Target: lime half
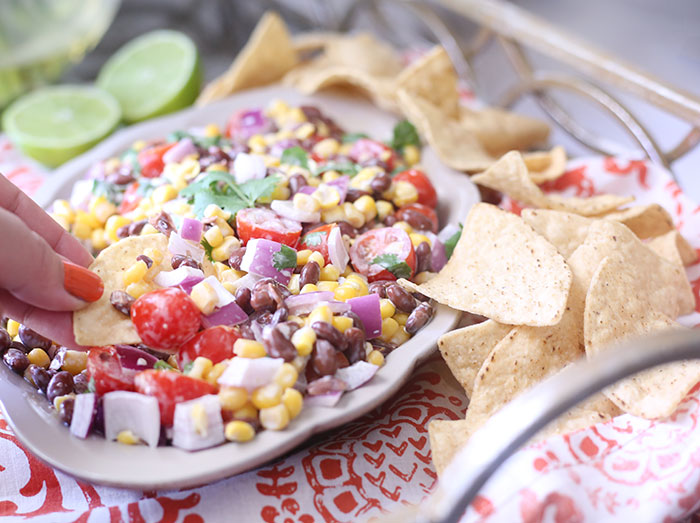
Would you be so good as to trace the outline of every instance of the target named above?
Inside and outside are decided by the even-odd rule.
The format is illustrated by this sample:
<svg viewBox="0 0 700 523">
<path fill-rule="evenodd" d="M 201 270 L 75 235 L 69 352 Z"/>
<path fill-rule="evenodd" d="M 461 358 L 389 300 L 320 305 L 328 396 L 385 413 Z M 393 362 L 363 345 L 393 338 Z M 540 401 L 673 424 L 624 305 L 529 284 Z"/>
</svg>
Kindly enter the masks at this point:
<svg viewBox="0 0 700 523">
<path fill-rule="evenodd" d="M 124 46 L 104 64 L 98 76 L 97 85 L 113 94 L 120 103 L 125 121 L 131 123 L 178 110 L 191 105 L 199 93 L 201 81 L 201 70 L 197 50 L 193 42 L 185 35 L 175 31 L 161 30 L 145 34 L 133 40 Z"/>
<path fill-rule="evenodd" d="M 2 120 L 4 129 L 12 141 L 21 148 L 23 152 L 44 164 L 54 167 L 87 150 L 112 132 L 120 122 L 121 112 L 117 100 L 107 92 L 94 87 L 85 86 L 66 85 L 40 89 L 20 98 L 5 110 Z"/>
</svg>

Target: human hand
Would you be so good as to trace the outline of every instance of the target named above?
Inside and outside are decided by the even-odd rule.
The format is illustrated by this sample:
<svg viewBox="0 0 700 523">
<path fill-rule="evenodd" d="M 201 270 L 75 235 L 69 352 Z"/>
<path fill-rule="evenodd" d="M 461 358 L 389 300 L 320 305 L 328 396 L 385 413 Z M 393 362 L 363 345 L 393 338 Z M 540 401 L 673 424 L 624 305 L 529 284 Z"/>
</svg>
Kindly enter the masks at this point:
<svg viewBox="0 0 700 523">
<path fill-rule="evenodd" d="M 71 311 L 77 310 L 100 298 L 105 288 L 99 277 L 86 269 L 93 261 L 91 254 L 33 201 L 7 179 L 0 175 L 0 315 L 13 319 L 46 337 L 66 346 L 77 347 L 73 334 Z"/>
</svg>

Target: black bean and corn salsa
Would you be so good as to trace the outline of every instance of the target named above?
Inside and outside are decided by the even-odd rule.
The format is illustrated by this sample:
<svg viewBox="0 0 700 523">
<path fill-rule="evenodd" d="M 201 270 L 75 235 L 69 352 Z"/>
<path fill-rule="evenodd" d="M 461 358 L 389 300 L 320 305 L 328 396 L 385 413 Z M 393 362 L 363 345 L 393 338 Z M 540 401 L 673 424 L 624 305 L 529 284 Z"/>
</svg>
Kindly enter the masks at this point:
<svg viewBox="0 0 700 523">
<path fill-rule="evenodd" d="M 308 405 L 333 407 L 344 394 L 368 382 L 389 354 L 432 320 L 434 306 L 426 297 L 406 291 L 395 280 L 427 281 L 447 262 L 461 229 L 451 224 L 439 231 L 436 190 L 421 168 L 418 136 L 409 121 L 397 124 L 389 144 L 345 131 L 313 106 L 292 107 L 276 100 L 265 109 L 236 111 L 223 131 L 216 125 L 175 132 L 163 140 L 139 141 L 119 156 L 97 163 L 75 187 L 70 201 L 55 201 L 52 216 L 98 256 L 93 271 L 115 259 L 111 288 L 104 273 L 106 296 L 74 316 L 77 343 L 93 346 L 86 352 L 60 346 L 12 320 L 4 320 L 0 334 L 0 349 L 4 363 L 47 396 L 64 424 L 80 439 L 94 432 L 125 444 L 172 445 L 188 450 L 204 449 L 228 441 L 243 442 L 253 439 L 259 429 L 282 430 Z"/>
</svg>

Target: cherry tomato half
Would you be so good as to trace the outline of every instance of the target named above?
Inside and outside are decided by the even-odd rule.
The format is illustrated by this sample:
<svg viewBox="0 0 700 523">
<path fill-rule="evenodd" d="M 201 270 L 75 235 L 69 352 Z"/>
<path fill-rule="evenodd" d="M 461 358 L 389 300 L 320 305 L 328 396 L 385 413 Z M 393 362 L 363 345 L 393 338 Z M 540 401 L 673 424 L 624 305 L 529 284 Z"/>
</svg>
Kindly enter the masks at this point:
<svg viewBox="0 0 700 523">
<path fill-rule="evenodd" d="M 124 214 L 129 212 L 135 209 L 139 204 L 142 198 L 138 191 L 140 185 L 137 181 L 129 185 L 123 194 L 123 198 L 118 210 L 119 214 Z"/>
<path fill-rule="evenodd" d="M 366 138 L 359 138 L 353 145 L 349 153 L 350 158 L 357 163 L 363 163 L 369 160 L 377 160 L 386 164 L 386 171 L 392 172 L 398 162 L 398 155 L 393 149 L 382 143 Z"/>
<path fill-rule="evenodd" d="M 238 329 L 221 325 L 206 329 L 196 334 L 183 345 L 180 348 L 177 355 L 178 363 L 181 369 L 190 362 L 200 356 L 208 358 L 215 364 L 234 356 L 233 347 L 234 343 L 241 337 Z"/>
<path fill-rule="evenodd" d="M 155 178 L 160 176 L 164 168 L 163 155 L 170 149 L 176 145 L 176 143 L 167 143 L 169 144 L 154 145 L 143 149 L 137 154 L 137 159 L 141 168 L 141 175 L 147 178 Z"/>
<path fill-rule="evenodd" d="M 161 417 L 161 423 L 165 426 L 172 426 L 175 408 L 176 404 L 182 402 L 190 400 L 209 394 L 215 394 L 217 391 L 216 387 L 203 380 L 187 376 L 174 371 L 160 370 L 147 370 L 137 373 L 134 380 L 136 389 L 139 393 L 155 397 L 158 401 Z"/>
<path fill-rule="evenodd" d="M 199 309 L 186 293 L 178 288 L 165 288 L 149 292 L 143 295 L 134 302 L 131 309 L 131 319 L 142 341 L 149 347 L 173 353 L 199 330 L 201 321 L 201 313 Z"/>
<path fill-rule="evenodd" d="M 437 206 L 437 194 L 433 185 L 425 173 L 417 169 L 408 169 L 397 174 L 393 179 L 395 181 L 406 181 L 414 185 L 418 192 L 418 203 L 434 208 Z"/>
<path fill-rule="evenodd" d="M 236 215 L 236 224 L 238 236 L 245 245 L 250 239 L 259 238 L 263 238 L 275 241 L 289 246 L 293 248 L 295 247 L 301 234 L 302 228 L 300 223 L 290 219 L 282 217 L 270 209 L 264 208 L 247 208 L 239 211 Z"/>
<path fill-rule="evenodd" d="M 406 217 L 412 211 L 419 213 L 427 218 L 430 223 L 430 231 L 437 233 L 439 224 L 438 223 L 438 217 L 436 213 L 432 208 L 422 204 L 416 203 L 412 204 L 407 204 L 396 211 L 395 216 L 397 220 L 410 222 L 411 220 Z M 417 231 L 427 230 L 427 227 L 422 228 L 418 227 Z M 414 224 L 414 230 L 416 227 Z"/>
<path fill-rule="evenodd" d="M 357 237 L 350 250 L 350 259 L 355 270 L 367 276 L 370 282 L 380 280 L 396 280 L 398 275 L 393 272 L 398 272 L 401 277 L 410 278 L 415 274 L 416 264 L 415 252 L 409 236 L 404 230 L 393 227 L 387 227 L 368 231 Z M 384 266 L 373 262 L 377 257 L 382 257 L 384 261 Z M 391 272 L 387 266 L 389 264 L 399 265 Z"/>
<path fill-rule="evenodd" d="M 134 372 L 122 367 L 120 358 L 116 349 L 111 346 L 106 347 L 94 347 L 89 350 L 87 361 L 87 373 L 90 379 L 93 380 L 95 392 L 100 395 L 108 392 L 120 390 L 134 391 Z"/>
<path fill-rule="evenodd" d="M 313 229 L 306 233 L 300 240 L 299 250 L 307 249 L 321 253 L 323 256 L 326 264 L 330 263 L 328 247 L 328 241 L 329 235 L 332 229 L 338 225 L 333 223 L 320 226 Z"/>
</svg>

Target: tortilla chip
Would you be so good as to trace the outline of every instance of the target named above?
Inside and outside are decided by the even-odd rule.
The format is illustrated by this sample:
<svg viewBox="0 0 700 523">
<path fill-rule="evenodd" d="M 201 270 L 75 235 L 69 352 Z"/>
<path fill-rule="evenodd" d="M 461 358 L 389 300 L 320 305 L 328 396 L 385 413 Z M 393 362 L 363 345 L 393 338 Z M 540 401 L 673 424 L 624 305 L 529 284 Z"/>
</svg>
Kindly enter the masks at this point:
<svg viewBox="0 0 700 523">
<path fill-rule="evenodd" d="M 698 255 L 696 251 L 678 231 L 674 229 L 649 241 L 646 245 L 660 256 L 674 263 L 678 263 L 684 266 L 693 265 L 698 259 Z"/>
<path fill-rule="evenodd" d="M 300 55 L 305 55 L 317 51 L 321 51 L 332 41 L 343 36 L 336 32 L 315 31 L 306 33 L 298 34 L 293 36 L 293 45 L 296 52 Z"/>
<path fill-rule="evenodd" d="M 556 247 L 561 255 L 567 259 L 586 238 L 592 220 L 573 213 L 542 209 L 525 209 L 520 213 L 524 221 Z"/>
<path fill-rule="evenodd" d="M 549 132 L 549 126 L 542 121 L 515 113 L 495 108 L 487 108 L 477 111 L 461 106 L 459 118 L 462 126 L 466 131 L 474 134 L 488 153 L 493 156 L 498 157 L 513 149 L 523 150 L 546 142 Z"/>
<path fill-rule="evenodd" d="M 684 328 L 664 313 L 665 308 L 656 297 L 658 284 L 654 275 L 641 261 L 619 252 L 604 259 L 592 279 L 586 301 L 584 317 L 585 345 L 587 355 L 592 358 L 605 351 L 613 345 L 625 340 L 664 330 Z M 700 361 L 685 361 L 650 369 L 620 382 L 606 390 L 605 394 L 625 412 L 649 419 L 665 418 L 671 415 L 688 393 L 700 380 Z"/>
<path fill-rule="evenodd" d="M 400 58 L 392 47 L 369 33 L 358 33 L 360 34 L 346 35 L 335 39 L 329 40 L 324 50 L 323 61 L 329 65 L 347 66 L 375 76 L 385 76 L 395 77 L 402 69 Z"/>
<path fill-rule="evenodd" d="M 474 381 L 482 365 L 491 351 L 506 335 L 511 330 L 512 326 L 500 324 L 491 319 L 481 323 L 451 331 L 439 338 L 438 345 L 440 351 L 451 372 L 466 392 L 467 396 L 471 396 L 474 385 Z"/>
<path fill-rule="evenodd" d="M 446 117 L 437 106 L 419 96 L 414 95 L 404 89 L 400 89 L 397 93 L 397 102 L 403 114 L 418 130 L 420 134 L 434 150 L 440 159 L 448 166 L 454 169 L 473 172 L 488 168 L 495 160 L 485 149 L 474 133 L 463 126 L 460 120 Z"/>
<path fill-rule="evenodd" d="M 441 475 L 457 451 L 468 439 L 464 437 L 467 432 L 467 424 L 465 420 L 434 420 L 430 422 L 428 427 L 432 460 L 438 475 Z"/>
<path fill-rule="evenodd" d="M 196 101 L 196 105 L 200 106 L 226 96 L 239 90 L 271 84 L 279 80 L 298 63 L 298 56 L 284 21 L 274 12 L 268 11 L 261 18 L 246 44 L 227 71 L 205 88 Z"/>
<path fill-rule="evenodd" d="M 556 146 L 549 151 L 523 153 L 523 159 L 528 169 L 530 178 L 537 185 L 559 178 L 566 170 L 567 157 L 565 149 L 561 146 Z"/>
<path fill-rule="evenodd" d="M 543 440 L 551 436 L 562 434 L 568 434 L 578 430 L 590 427 L 599 423 L 603 423 L 623 413 L 623 412 L 616 404 L 611 401 L 602 393 L 596 393 L 596 394 L 570 410 L 548 425 L 535 436 L 534 440 Z"/>
<path fill-rule="evenodd" d="M 594 196 L 588 198 L 566 197 L 555 195 L 547 195 L 530 179 L 527 167 L 520 153 L 516 151 L 511 151 L 503 156 L 487 170 L 471 178 L 473 182 L 504 193 L 515 200 L 529 206 L 570 212 L 585 216 L 594 216 L 615 209 L 632 201 L 634 198 L 607 194 Z"/>
<path fill-rule="evenodd" d="M 447 118 L 459 118 L 459 102 L 457 78 L 453 65 L 445 49 L 441 46 L 436 46 L 429 52 L 404 69 L 397 78 L 396 85 L 398 89 L 404 89 L 413 96 L 419 97 L 433 105 Z"/>
<path fill-rule="evenodd" d="M 544 326 L 557 324 L 561 319 L 565 309 L 572 278 L 571 272 L 563 258 L 549 242 L 539 235 L 519 217 L 489 204 L 480 203 L 473 206 L 466 219 L 463 232 L 448 263 L 435 277 L 419 286 L 405 280 L 400 280 L 401 284 L 456 309 L 483 315 L 501 323 L 515 325 Z"/>
<path fill-rule="evenodd" d="M 651 204 L 649 205 L 641 205 L 632 207 L 600 216 L 602 218 L 617 221 L 622 223 L 632 230 L 639 238 L 644 239 L 661 235 L 675 229 L 672 218 L 664 208 L 657 204 Z"/>
</svg>

